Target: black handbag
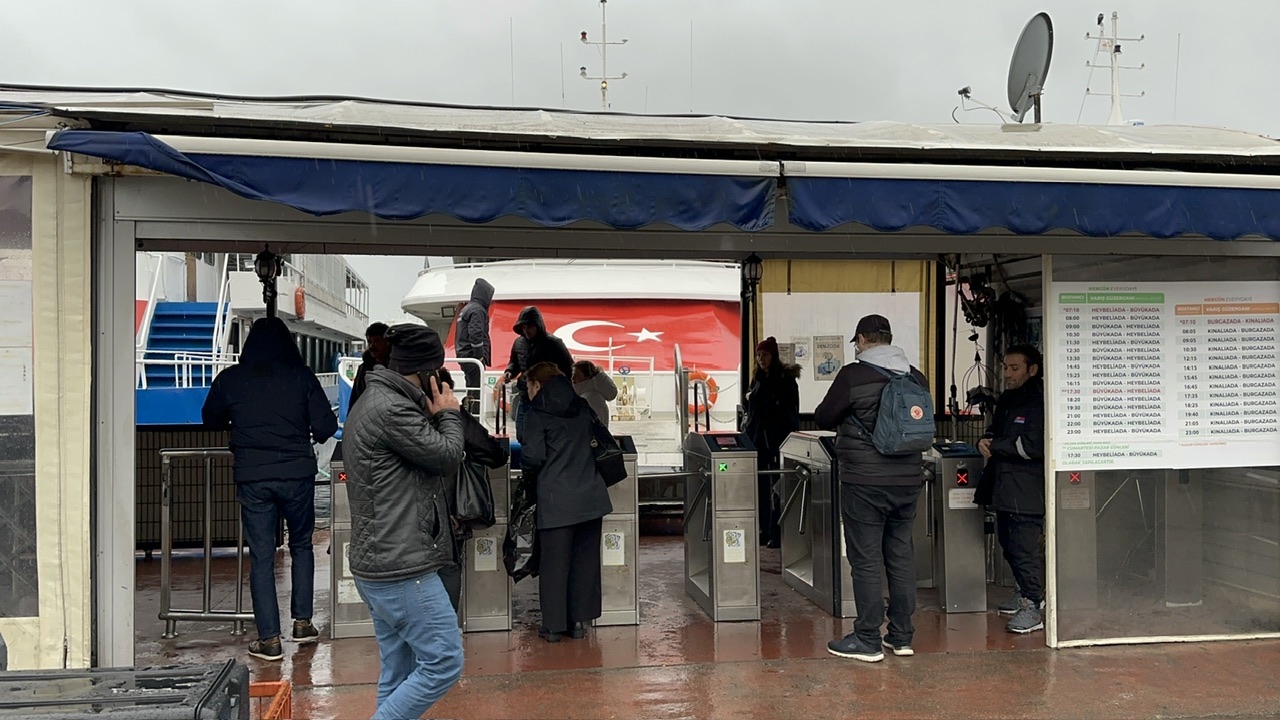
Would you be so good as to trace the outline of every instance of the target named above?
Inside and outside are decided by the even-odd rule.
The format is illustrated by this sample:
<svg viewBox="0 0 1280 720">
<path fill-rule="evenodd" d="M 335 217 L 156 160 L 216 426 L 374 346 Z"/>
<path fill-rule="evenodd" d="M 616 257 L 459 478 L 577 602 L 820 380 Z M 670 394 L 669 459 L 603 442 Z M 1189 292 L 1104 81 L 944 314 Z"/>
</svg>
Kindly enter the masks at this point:
<svg viewBox="0 0 1280 720">
<path fill-rule="evenodd" d="M 487 472 L 475 462 L 464 456 L 456 475 L 455 495 L 456 499 L 455 517 L 459 524 L 466 528 L 473 530 L 492 527 L 496 521 L 493 495 Z"/>
<path fill-rule="evenodd" d="M 622 450 L 614 437 L 599 419 L 597 415 L 592 411 L 592 446 L 598 471 L 604 480 L 606 487 L 612 487 L 628 477 Z"/>
</svg>

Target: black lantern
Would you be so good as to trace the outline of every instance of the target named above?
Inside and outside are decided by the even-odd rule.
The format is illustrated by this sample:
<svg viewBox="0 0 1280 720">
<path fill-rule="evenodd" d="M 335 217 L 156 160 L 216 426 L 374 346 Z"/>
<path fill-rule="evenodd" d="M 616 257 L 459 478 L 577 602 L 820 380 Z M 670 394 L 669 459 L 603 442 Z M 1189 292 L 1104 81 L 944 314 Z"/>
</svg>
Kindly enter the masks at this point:
<svg viewBox="0 0 1280 720">
<path fill-rule="evenodd" d="M 283 269 L 283 262 L 280 256 L 270 252 L 269 246 L 264 246 L 264 250 L 255 257 L 254 266 L 255 272 L 263 286 L 263 300 L 266 307 L 266 317 L 276 317 L 277 286 L 276 281 Z"/>
<path fill-rule="evenodd" d="M 763 272 L 763 264 L 761 259 L 756 254 L 752 253 L 742 262 L 741 269 L 742 277 L 744 281 L 753 287 L 759 283 L 762 278 Z"/>
</svg>

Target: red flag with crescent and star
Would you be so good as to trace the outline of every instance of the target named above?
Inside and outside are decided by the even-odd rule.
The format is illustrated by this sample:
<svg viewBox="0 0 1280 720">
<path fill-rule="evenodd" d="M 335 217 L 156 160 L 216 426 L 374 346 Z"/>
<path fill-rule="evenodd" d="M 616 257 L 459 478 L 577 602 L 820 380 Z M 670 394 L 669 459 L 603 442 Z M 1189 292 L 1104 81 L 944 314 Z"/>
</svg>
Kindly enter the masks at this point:
<svg viewBox="0 0 1280 720">
<path fill-rule="evenodd" d="M 501 370 L 506 366 L 516 336 L 512 329 L 521 310 L 528 305 L 536 305 L 542 313 L 548 330 L 563 341 L 575 359 L 591 359 L 595 361 L 613 355 L 616 367 L 623 365 L 627 358 L 653 358 L 655 371 L 674 370 L 674 349 L 678 343 L 686 367 L 706 371 L 734 371 L 739 365 L 740 319 L 738 302 L 612 299 L 608 300 L 554 300 L 517 302 L 495 301 L 490 309 L 492 369 Z M 445 351 L 452 356 L 455 328 L 451 327 Z M 638 372 L 649 369 L 647 361 L 633 369 Z"/>
</svg>

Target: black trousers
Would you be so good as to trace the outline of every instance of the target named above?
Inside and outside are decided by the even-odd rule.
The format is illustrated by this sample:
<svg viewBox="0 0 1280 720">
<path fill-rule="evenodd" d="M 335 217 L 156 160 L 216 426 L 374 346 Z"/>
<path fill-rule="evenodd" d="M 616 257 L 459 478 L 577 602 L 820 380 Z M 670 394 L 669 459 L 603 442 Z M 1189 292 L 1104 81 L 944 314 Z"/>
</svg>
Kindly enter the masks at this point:
<svg viewBox="0 0 1280 720">
<path fill-rule="evenodd" d="M 467 397 L 475 399 L 479 399 L 480 393 L 482 373 L 481 369 L 473 364 L 469 363 L 461 363 L 467 387 L 474 389 L 468 391 Z"/>
<path fill-rule="evenodd" d="M 455 536 L 453 540 L 454 552 L 454 563 L 439 569 L 438 575 L 445 589 L 455 613 L 458 611 L 461 592 L 462 578 L 462 549 L 463 545 Z"/>
<path fill-rule="evenodd" d="M 758 521 L 760 532 L 760 543 L 765 544 L 770 541 L 780 542 L 780 521 L 781 501 L 773 490 L 775 482 L 780 478 L 776 475 L 757 475 L 758 491 Z M 758 470 L 775 470 L 779 468 L 779 454 L 777 450 L 757 449 Z"/>
<path fill-rule="evenodd" d="M 1044 515 L 1002 512 L 997 512 L 997 533 L 1004 557 L 1012 571 L 1023 596 L 1037 605 L 1044 600 L 1044 586 L 1041 559 L 1040 539 L 1044 530 Z"/>
<path fill-rule="evenodd" d="M 840 503 L 845 533 L 846 550 L 850 563 L 856 609 L 855 632 L 867 644 L 879 649 L 881 641 L 880 629 L 885 617 L 884 577 L 887 573 L 889 595 L 887 640 L 894 645 L 910 645 L 914 634 L 912 618 L 916 604 L 916 584 L 913 533 L 921 486 L 877 486 L 842 483 L 840 487 Z"/>
<path fill-rule="evenodd" d="M 566 527 L 538 530 L 540 560 L 539 573 L 540 601 L 544 627 L 551 632 L 566 633 L 578 622 L 585 623 L 600 617 L 602 611 L 601 584 L 601 548 L 602 518 Z"/>
</svg>

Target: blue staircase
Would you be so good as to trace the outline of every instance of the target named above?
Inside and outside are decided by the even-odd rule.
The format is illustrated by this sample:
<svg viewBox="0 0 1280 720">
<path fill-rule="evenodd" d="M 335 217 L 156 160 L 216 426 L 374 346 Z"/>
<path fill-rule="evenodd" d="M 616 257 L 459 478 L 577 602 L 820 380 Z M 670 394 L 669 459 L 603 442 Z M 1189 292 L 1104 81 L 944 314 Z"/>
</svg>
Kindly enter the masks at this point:
<svg viewBox="0 0 1280 720">
<path fill-rule="evenodd" d="M 216 370 L 211 366 L 197 366 L 192 368 L 193 387 L 177 387 L 174 364 L 147 364 L 144 369 L 148 388 L 136 390 L 136 424 L 169 426 L 201 424 L 201 408 L 208 393 L 207 386 Z M 217 313 L 217 302 L 161 302 L 156 305 L 149 333 L 145 358 L 151 360 L 172 360 L 175 353 L 189 352 L 207 355 L 211 352 Z M 205 373 L 203 382 L 200 372 Z"/>
</svg>

